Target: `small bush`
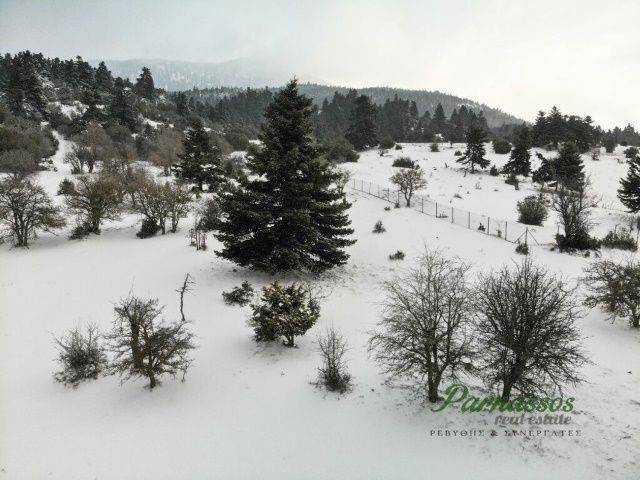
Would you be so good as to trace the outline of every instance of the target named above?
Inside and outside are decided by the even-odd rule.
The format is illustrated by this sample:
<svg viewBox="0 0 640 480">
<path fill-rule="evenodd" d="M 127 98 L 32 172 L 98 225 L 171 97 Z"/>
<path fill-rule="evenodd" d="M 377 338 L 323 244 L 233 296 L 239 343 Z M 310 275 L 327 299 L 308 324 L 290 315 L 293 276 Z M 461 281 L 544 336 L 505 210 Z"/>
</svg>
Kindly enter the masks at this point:
<svg viewBox="0 0 640 480">
<path fill-rule="evenodd" d="M 613 249 L 617 249 L 633 251 L 637 251 L 637 245 L 636 241 L 631 234 L 630 231 L 624 228 L 620 228 L 613 231 L 609 231 L 607 235 L 602 239 L 601 244 L 604 247 Z"/>
<path fill-rule="evenodd" d="M 144 218 L 142 222 L 140 230 L 136 234 L 137 237 L 142 239 L 151 237 L 157 234 L 159 227 L 157 223 L 154 219 L 148 218 Z"/>
<path fill-rule="evenodd" d="M 517 254 L 528 255 L 529 251 L 529 248 L 527 244 L 525 243 L 518 243 L 515 250 Z"/>
<path fill-rule="evenodd" d="M 396 144 L 395 146 L 395 150 L 402 150 L 403 148 L 400 144 Z"/>
<path fill-rule="evenodd" d="M 389 259 L 393 261 L 398 260 L 403 260 L 405 257 L 405 253 L 399 250 L 396 251 L 396 252 L 390 255 L 389 254 Z"/>
<path fill-rule="evenodd" d="M 492 165 L 489 171 L 489 174 L 492 176 L 497 177 L 499 174 L 499 172 L 496 166 L 494 165 Z"/>
<path fill-rule="evenodd" d="M 479 231 L 485 232 L 486 230 L 485 226 L 481 223 L 480 223 L 477 229 Z"/>
<path fill-rule="evenodd" d="M 389 136 L 387 136 L 380 140 L 379 148 L 382 149 L 388 150 L 389 149 L 394 148 L 395 144 L 394 140 Z"/>
<path fill-rule="evenodd" d="M 85 334 L 80 328 L 76 328 L 68 332 L 66 336 L 54 339 L 59 351 L 58 361 L 62 369 L 54 374 L 55 380 L 69 386 L 76 387 L 80 382 L 90 379 L 96 379 L 102 371 L 106 365 L 106 357 L 100 343 L 100 336 L 96 326 L 91 325 L 87 325 Z"/>
<path fill-rule="evenodd" d="M 72 231 L 68 239 L 75 240 L 82 239 L 86 237 L 90 234 L 95 232 L 91 225 L 87 222 L 82 222 L 77 225 Z"/>
<path fill-rule="evenodd" d="M 440 151 L 439 146 L 440 145 L 436 142 L 432 142 L 430 146 L 430 151 L 433 152 L 438 152 Z"/>
<path fill-rule="evenodd" d="M 317 302 L 312 296 L 308 288 L 300 284 L 295 284 L 285 287 L 276 281 L 270 285 L 263 287 L 260 302 L 252 306 L 253 313 L 247 324 L 254 329 L 254 337 L 257 342 L 274 341 L 280 337 L 284 337 L 283 345 L 293 348 L 295 336 L 304 335 L 315 323 L 319 317 L 320 310 Z"/>
<path fill-rule="evenodd" d="M 347 140 L 343 139 L 324 146 L 324 151 L 325 149 L 327 159 L 335 163 L 354 162 L 358 162 L 359 155 L 354 150 L 352 145 Z"/>
<path fill-rule="evenodd" d="M 72 195 L 75 191 L 75 186 L 73 182 L 68 179 L 65 178 L 60 182 L 59 187 L 57 193 L 57 195 Z"/>
<path fill-rule="evenodd" d="M 462 152 L 458 150 L 456 150 L 454 154 L 454 156 L 461 156 L 462 154 Z"/>
<path fill-rule="evenodd" d="M 376 222 L 373 229 L 373 233 L 384 233 L 386 230 L 383 225 L 382 220 L 381 222 L 380 220 Z"/>
<path fill-rule="evenodd" d="M 248 281 L 244 281 L 240 286 L 236 286 L 229 292 L 223 292 L 222 295 L 225 304 L 230 305 L 237 305 L 244 306 L 248 304 L 251 300 L 255 291 Z"/>
<path fill-rule="evenodd" d="M 400 157 L 396 159 L 395 158 L 392 164 L 393 167 L 408 168 L 415 168 L 416 165 L 415 162 L 408 157 Z"/>
<path fill-rule="evenodd" d="M 556 235 L 556 244 L 560 252 L 573 252 L 577 250 L 599 250 L 601 244 L 599 240 L 591 236 L 586 231 L 582 231 L 568 239 L 565 235 L 559 234 Z"/>
<path fill-rule="evenodd" d="M 325 335 L 320 335 L 317 341 L 319 350 L 323 360 L 322 366 L 318 368 L 319 376 L 319 384 L 323 386 L 330 391 L 336 391 L 340 393 L 344 393 L 350 389 L 351 383 L 351 377 L 348 373 L 345 355 L 348 349 L 347 343 L 343 336 L 332 328 L 330 328 Z"/>
<path fill-rule="evenodd" d="M 384 209 L 386 211 L 390 211 L 391 209 L 391 207 L 389 206 L 385 206 Z"/>
<path fill-rule="evenodd" d="M 518 202 L 517 207 L 519 214 L 519 222 L 524 224 L 541 226 L 548 216 L 548 211 L 543 199 L 539 196 L 531 195 Z"/>
<path fill-rule="evenodd" d="M 494 139 L 492 143 L 494 152 L 497 154 L 506 154 L 510 152 L 512 147 L 510 143 L 505 139 L 501 138 L 496 138 L 498 139 Z"/>
</svg>

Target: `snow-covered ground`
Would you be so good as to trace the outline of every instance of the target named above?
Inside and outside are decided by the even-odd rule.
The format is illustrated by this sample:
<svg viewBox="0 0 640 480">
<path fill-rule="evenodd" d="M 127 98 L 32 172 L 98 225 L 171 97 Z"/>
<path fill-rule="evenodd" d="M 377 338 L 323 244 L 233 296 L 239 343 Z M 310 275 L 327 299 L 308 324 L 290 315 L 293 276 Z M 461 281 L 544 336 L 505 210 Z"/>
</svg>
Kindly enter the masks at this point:
<svg viewBox="0 0 640 480">
<path fill-rule="evenodd" d="M 505 183 L 503 174 L 495 178 L 489 174 L 489 169 L 472 174 L 465 174 L 463 167 L 456 162 L 455 151 L 465 152 L 465 144 L 440 143 L 440 152 L 431 152 L 428 144 L 402 144 L 402 150 L 389 149 L 382 158 L 377 150 L 370 150 L 361 154 L 357 163 L 343 164 L 358 181 L 370 182 L 386 187 L 392 186 L 389 179 L 398 169 L 392 166 L 393 160 L 399 157 L 410 157 L 423 169 L 428 183 L 425 189 L 415 193 L 427 196 L 444 207 L 448 206 L 505 221 L 516 222 L 518 218 L 516 203 L 525 197 L 539 193 L 539 186 L 532 183 L 531 178 L 520 181 L 519 190 Z M 601 151 L 600 160 L 594 161 L 589 153 L 582 155 L 585 167 L 585 173 L 591 182 L 591 192 L 599 205 L 593 209 L 592 218 L 596 235 L 603 236 L 617 225 L 628 227 L 628 216 L 616 195 L 620 178 L 626 176 L 628 165 L 623 153 L 624 147 L 619 146 L 611 155 Z M 490 144 L 486 144 L 487 159 L 500 170 L 509 160 L 509 155 L 494 154 Z M 553 158 L 558 152 L 547 152 L 541 149 L 531 149 L 532 170 L 538 169 L 540 162 L 535 153 Z M 551 211 L 545 225 L 550 237 L 557 232 L 557 216 Z"/>
<path fill-rule="evenodd" d="M 492 269 L 519 258 L 512 244 L 404 208 L 385 211 L 383 201 L 350 190 L 350 213 L 358 242 L 349 249 L 350 263 L 318 281 L 329 292 L 318 325 L 297 341 L 298 349 L 255 344 L 245 323 L 249 309 L 225 306 L 220 293 L 247 280 L 260 287 L 272 278 L 241 269 L 213 255 L 218 243 L 211 237 L 207 252 L 195 252 L 186 236 L 193 219 L 184 220 L 179 233 L 140 240 L 135 237 L 139 220 L 131 215 L 107 225 L 102 234 L 82 241 L 68 241 L 66 234 L 42 236 L 27 250 L 0 248 L 0 479 L 312 479 L 412 479 L 425 478 L 486 479 L 640 479 L 640 336 L 621 321 L 611 324 L 599 309 L 588 311 L 580 324 L 592 363 L 583 369 L 588 382 L 566 392 L 576 399 L 570 428 L 580 430 L 578 437 L 439 437 L 436 431 L 492 428 L 496 414 L 463 414 L 453 410 L 437 413 L 408 397 L 405 391 L 387 385 L 366 352 L 367 333 L 379 319 L 380 284 L 413 263 L 424 247 L 439 248 L 473 262 L 476 271 Z M 56 352 L 52 338 L 83 322 L 94 322 L 107 331 L 113 319 L 113 303 L 130 293 L 160 298 L 167 318 L 177 318 L 178 299 L 175 291 L 187 272 L 197 281 L 184 306 L 199 345 L 184 383 L 168 378 L 154 391 L 145 390 L 143 380 L 120 384 L 116 377 L 104 377 L 70 390 L 53 381 Z M 460 203 L 459 207 L 515 220 L 515 202 L 532 191 L 528 183 L 518 191 L 487 174 L 465 176 L 455 169 L 453 152 L 462 145 L 433 154 L 424 145 L 408 145 L 390 154 L 417 157 L 429 176 L 428 195 Z M 313 341 L 328 324 L 339 328 L 350 342 L 349 364 L 355 383 L 353 392 L 343 395 L 328 394 L 313 385 L 320 360 Z M 615 189 L 625 167 L 604 154 L 599 162 L 585 161 L 595 189 L 616 208 Z M 533 258 L 575 281 L 589 260 L 534 247 Z M 367 152 L 351 168 L 356 176 L 387 185 L 392 158 L 379 158 L 377 152 Z M 61 161 L 69 144 L 63 140 L 54 160 L 58 172 L 42 172 L 38 179 L 52 195 L 70 169 Z M 400 248 L 408 254 L 404 262 L 390 262 L 387 256 Z M 370 233 L 375 222 L 382 219 L 388 232 L 380 235 Z M 507 156 L 488 155 L 499 167 Z M 452 200 L 456 191 L 464 198 Z"/>
</svg>

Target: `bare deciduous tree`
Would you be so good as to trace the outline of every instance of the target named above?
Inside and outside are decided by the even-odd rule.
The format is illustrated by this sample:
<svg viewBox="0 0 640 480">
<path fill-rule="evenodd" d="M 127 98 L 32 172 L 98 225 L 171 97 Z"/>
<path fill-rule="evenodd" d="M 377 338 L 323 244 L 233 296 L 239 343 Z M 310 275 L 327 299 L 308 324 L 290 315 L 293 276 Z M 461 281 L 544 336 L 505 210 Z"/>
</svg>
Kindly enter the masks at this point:
<svg viewBox="0 0 640 480">
<path fill-rule="evenodd" d="M 416 168 L 403 168 L 392 176 L 390 180 L 392 183 L 396 184 L 403 195 L 405 199 L 407 208 L 411 206 L 411 199 L 415 191 L 426 187 L 427 183 L 422 169 L 418 167 Z"/>
<path fill-rule="evenodd" d="M 163 128 L 158 132 L 156 148 L 153 151 L 150 157 L 153 164 L 163 169 L 163 173 L 166 177 L 171 174 L 171 167 L 179 161 L 178 155 L 182 153 L 183 147 L 183 136 L 179 130 L 171 128 Z"/>
<path fill-rule="evenodd" d="M 539 393 L 548 394 L 550 388 L 556 387 L 561 390 L 564 384 L 574 384 L 581 381 L 577 369 L 587 361 L 580 343 L 580 335 L 575 322 L 581 317 L 574 288 L 569 288 L 562 279 L 533 264 L 529 258 L 511 268 L 505 267 L 497 272 L 481 276 L 476 293 L 476 309 L 478 317 L 476 329 L 477 348 L 480 356 L 479 372 L 489 387 L 501 386 L 501 398 L 508 400 L 514 389 L 526 395 Z"/>
<path fill-rule="evenodd" d="M 189 211 L 189 207 L 192 200 L 191 195 L 185 186 L 168 182 L 158 182 L 148 176 L 140 181 L 134 193 L 135 201 L 132 208 L 149 220 L 155 222 L 160 229 L 162 234 L 166 233 L 166 224 L 168 219 L 170 222 L 170 229 L 172 233 L 176 233 L 180 218 L 185 218 Z"/>
<path fill-rule="evenodd" d="M 319 374 L 319 383 L 329 390 L 344 393 L 350 388 L 351 378 L 347 370 L 347 364 L 345 356 L 348 349 L 347 342 L 342 334 L 332 327 L 327 330 L 325 334 L 320 334 L 317 339 L 318 349 L 321 354 L 323 361 L 322 366 L 318 368 Z"/>
<path fill-rule="evenodd" d="M 184 298 L 185 294 L 190 292 L 195 284 L 195 282 L 191 277 L 188 272 L 185 276 L 183 283 L 180 288 L 176 290 L 180 297 L 180 310 L 181 318 L 182 322 L 186 322 L 186 318 L 184 312 Z"/>
<path fill-rule="evenodd" d="M 446 258 L 439 252 L 427 252 L 421 258 L 417 267 L 408 270 L 404 276 L 384 284 L 387 295 L 384 301 L 383 318 L 369 340 L 369 349 L 376 361 L 383 367 L 383 371 L 393 377 L 402 377 L 419 382 L 419 386 L 430 402 L 437 402 L 440 382 L 445 375 L 456 378 L 460 366 L 471 353 L 470 332 L 472 314 L 469 288 L 467 280 L 468 266 L 455 258 Z"/>
<path fill-rule="evenodd" d="M 585 269 L 584 283 L 588 286 L 589 292 L 585 299 L 585 304 L 590 307 L 602 306 L 614 317 L 628 318 L 630 325 L 634 328 L 640 328 L 640 262 L 629 257 L 627 260 L 618 262 L 611 260 L 598 260 Z"/>
<path fill-rule="evenodd" d="M 158 377 L 167 374 L 175 376 L 181 371 L 183 379 L 192 361 L 188 354 L 194 347 L 193 336 L 187 329 L 188 322 L 165 323 L 157 319 L 164 308 L 158 306 L 158 299 L 142 299 L 131 296 L 121 301 L 115 308 L 116 318 L 113 330 L 107 337 L 109 341 L 109 349 L 114 356 L 110 367 L 110 373 L 120 375 L 124 380 L 142 376 L 148 378 L 150 390 L 155 388 L 159 382 Z"/>
<path fill-rule="evenodd" d="M 347 170 L 343 169 L 335 169 L 338 173 L 336 180 L 336 189 L 339 194 L 343 194 L 346 186 L 352 178 L 351 172 Z"/>
<path fill-rule="evenodd" d="M 89 231 L 98 234 L 100 230 L 101 223 L 105 220 L 118 220 L 121 208 L 121 198 L 119 194 L 119 186 L 117 180 L 109 175 L 100 174 L 94 177 L 84 175 L 77 178 L 74 191 L 66 195 L 65 202 L 70 211 L 76 215 L 86 224 Z"/>
<path fill-rule="evenodd" d="M 0 225 L 4 225 L 8 231 L 7 235 L 13 238 L 17 247 L 28 247 L 29 238 L 34 238 L 39 230 L 51 232 L 64 226 L 66 222 L 62 216 L 59 208 L 55 206 L 42 187 L 28 180 L 10 177 L 0 181 Z"/>
</svg>

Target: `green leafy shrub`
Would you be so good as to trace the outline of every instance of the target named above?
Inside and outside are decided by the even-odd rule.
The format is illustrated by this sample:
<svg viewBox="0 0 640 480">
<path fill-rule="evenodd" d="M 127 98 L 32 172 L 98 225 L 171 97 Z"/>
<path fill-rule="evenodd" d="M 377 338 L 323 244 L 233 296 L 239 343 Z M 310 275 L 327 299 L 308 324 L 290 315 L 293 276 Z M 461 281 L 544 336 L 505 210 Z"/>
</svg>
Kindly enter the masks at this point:
<svg viewBox="0 0 640 480">
<path fill-rule="evenodd" d="M 255 291 L 248 281 L 245 281 L 239 286 L 234 287 L 231 291 L 222 293 L 223 301 L 228 305 L 237 305 L 244 306 L 248 304 L 251 300 Z"/>
<path fill-rule="evenodd" d="M 373 233 L 384 233 L 386 230 L 383 225 L 381 220 L 380 222 L 380 220 L 376 222 L 373 229 Z"/>
<path fill-rule="evenodd" d="M 511 145 L 506 139 L 502 138 L 496 138 L 498 139 L 494 139 L 492 143 L 493 149 L 496 154 L 506 154 L 510 152 L 512 147 L 511 146 Z"/>
<path fill-rule="evenodd" d="M 543 200 L 540 196 L 532 195 L 526 197 L 517 203 L 517 207 L 519 214 L 519 222 L 524 224 L 531 225 L 541 226 L 548 216 L 548 209 Z"/>
<path fill-rule="evenodd" d="M 397 250 L 396 252 L 390 255 L 389 254 L 389 259 L 393 261 L 399 260 L 403 260 L 405 257 L 405 253 L 400 250 Z"/>
<path fill-rule="evenodd" d="M 66 178 L 60 182 L 59 187 L 57 193 L 57 195 L 72 195 L 75 191 L 75 186 L 73 182 Z"/>
<path fill-rule="evenodd" d="M 395 142 L 393 140 L 390 136 L 386 136 L 380 140 L 379 147 L 381 149 L 387 149 L 387 150 L 392 148 L 395 146 Z"/>
<path fill-rule="evenodd" d="M 155 219 L 149 218 L 147 217 L 143 219 L 140 230 L 136 234 L 137 237 L 142 239 L 151 237 L 157 234 L 159 227 Z"/>
<path fill-rule="evenodd" d="M 323 147 L 327 159 L 332 162 L 337 163 L 343 163 L 348 162 L 352 163 L 358 161 L 359 156 L 355 151 L 351 143 L 344 139 L 340 139 Z"/>
<path fill-rule="evenodd" d="M 289 286 L 284 286 L 277 282 L 263 287 L 260 302 L 252 306 L 253 313 L 248 322 L 249 326 L 254 329 L 254 337 L 257 342 L 270 341 L 283 337 L 283 344 L 288 347 L 293 347 L 295 337 L 303 335 L 314 325 L 319 317 L 320 310 L 317 301 L 312 297 L 308 288 L 304 285 L 295 283 Z"/>
<path fill-rule="evenodd" d="M 611 231 L 609 231 L 606 236 L 602 239 L 601 244 L 604 247 L 613 249 L 617 249 L 633 251 L 637 251 L 637 243 L 628 229 L 622 228 Z"/>
<path fill-rule="evenodd" d="M 392 164 L 393 167 L 406 168 L 415 168 L 416 165 L 415 162 L 408 157 L 400 157 L 396 159 L 395 158 Z"/>
</svg>

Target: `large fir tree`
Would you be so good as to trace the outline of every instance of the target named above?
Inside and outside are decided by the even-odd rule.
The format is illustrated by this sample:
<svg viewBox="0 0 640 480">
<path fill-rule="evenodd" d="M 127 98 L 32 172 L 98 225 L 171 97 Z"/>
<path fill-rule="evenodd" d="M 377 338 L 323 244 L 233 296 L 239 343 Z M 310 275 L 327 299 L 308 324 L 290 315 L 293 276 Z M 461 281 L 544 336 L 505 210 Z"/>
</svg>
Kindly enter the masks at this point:
<svg viewBox="0 0 640 480">
<path fill-rule="evenodd" d="M 221 154 L 219 148 L 211 143 L 209 136 L 200 120 L 195 120 L 185 137 L 184 144 L 184 153 L 178 155 L 180 162 L 173 168 L 177 176 L 181 178 L 198 184 L 199 189 L 202 190 L 205 183 L 209 185 L 209 189 L 215 191 L 225 181 L 221 164 Z"/>
<path fill-rule="evenodd" d="M 621 187 L 618 191 L 618 195 L 620 200 L 627 209 L 632 213 L 636 213 L 640 211 L 640 156 L 637 155 L 633 158 L 628 160 L 629 168 L 626 178 L 620 180 Z"/>
<path fill-rule="evenodd" d="M 503 169 L 503 173 L 517 175 L 528 176 L 531 170 L 530 154 L 529 150 L 532 146 L 531 142 L 531 133 L 529 129 L 526 125 L 524 125 L 516 130 L 513 148 L 510 154 L 510 161 L 506 163 Z"/>
<path fill-rule="evenodd" d="M 95 74 L 95 79 L 96 87 L 101 90 L 109 92 L 113 87 L 113 80 L 111 72 L 108 69 L 103 61 L 101 61 L 96 69 Z"/>
<path fill-rule="evenodd" d="M 474 173 L 476 165 L 482 169 L 485 169 L 490 163 L 490 161 L 484 157 L 486 153 L 484 143 L 486 140 L 486 132 L 481 127 L 471 127 L 466 134 L 467 148 L 465 153 L 456 160 L 460 164 L 470 166 L 471 173 Z"/>
<path fill-rule="evenodd" d="M 560 148 L 558 157 L 555 161 L 555 166 L 556 180 L 561 184 L 576 191 L 584 186 L 585 176 L 583 171 L 584 167 L 578 148 L 574 142 L 564 142 Z"/>
<path fill-rule="evenodd" d="M 331 165 L 319 157 L 312 139 L 312 100 L 298 93 L 297 80 L 292 80 L 275 98 L 265 111 L 265 122 L 260 137 L 263 145 L 254 151 L 248 160 L 249 178 L 242 180 L 239 186 L 230 188 L 221 198 L 222 217 L 215 237 L 222 242 L 224 248 L 216 254 L 240 265 L 273 273 L 299 270 L 322 271 L 345 263 L 349 256 L 342 250 L 355 242 L 345 237 L 353 233 L 346 210 L 351 206 L 335 185 L 338 175 Z"/>
<path fill-rule="evenodd" d="M 371 102 L 370 97 L 361 95 L 355 99 L 350 119 L 350 124 L 345 134 L 345 138 L 351 142 L 355 149 L 359 151 L 372 147 L 378 143 L 376 128 L 376 107 Z"/>
<path fill-rule="evenodd" d="M 137 120 L 130 91 L 122 79 L 117 78 L 114 84 L 114 94 L 109 109 L 111 117 L 118 121 L 119 124 L 127 127 L 132 131 L 136 131 L 137 127 Z"/>
<path fill-rule="evenodd" d="M 155 88 L 154 83 L 151 72 L 148 67 L 143 67 L 142 71 L 139 77 L 138 77 L 134 86 L 134 92 L 138 95 L 144 98 L 151 100 L 155 97 Z"/>
</svg>

